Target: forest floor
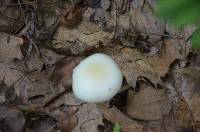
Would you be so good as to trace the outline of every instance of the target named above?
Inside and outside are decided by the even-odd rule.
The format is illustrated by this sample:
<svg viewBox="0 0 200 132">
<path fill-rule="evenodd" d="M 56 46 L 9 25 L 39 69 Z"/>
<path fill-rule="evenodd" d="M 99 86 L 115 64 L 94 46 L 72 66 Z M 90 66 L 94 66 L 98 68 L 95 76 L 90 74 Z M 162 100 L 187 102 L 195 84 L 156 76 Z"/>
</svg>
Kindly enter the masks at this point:
<svg viewBox="0 0 200 132">
<path fill-rule="evenodd" d="M 154 0 L 78 0 L 74 2 L 69 0 L 1 0 L 0 5 L 0 118 L 0 132 L 98 132 L 112 132 L 115 125 L 119 124 L 122 132 L 200 132 L 200 52 L 191 48 L 189 41 L 186 41 L 194 30 L 194 27 L 182 27 L 179 31 L 154 16 Z M 71 75 L 75 66 L 86 57 L 95 53 L 104 53 L 110 56 L 117 62 L 124 76 L 122 90 L 110 101 L 100 104 L 93 104 L 82 102 L 74 97 L 71 88 Z"/>
</svg>

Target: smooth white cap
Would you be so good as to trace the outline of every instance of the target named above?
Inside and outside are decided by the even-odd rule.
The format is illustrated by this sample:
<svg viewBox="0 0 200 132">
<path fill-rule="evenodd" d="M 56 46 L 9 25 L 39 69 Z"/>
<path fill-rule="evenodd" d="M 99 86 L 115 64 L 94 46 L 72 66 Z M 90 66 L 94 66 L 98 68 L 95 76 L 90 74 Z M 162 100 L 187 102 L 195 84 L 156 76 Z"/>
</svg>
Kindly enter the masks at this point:
<svg viewBox="0 0 200 132">
<path fill-rule="evenodd" d="M 103 102 L 109 100 L 118 93 L 122 85 L 123 76 L 118 66 L 114 61 L 112 58 L 107 55 L 101 53 L 97 53 L 88 57 L 82 61 L 80 63 L 74 70 L 72 75 L 73 81 L 72 86 L 75 97 L 83 101 L 91 103 L 98 103 Z"/>
</svg>

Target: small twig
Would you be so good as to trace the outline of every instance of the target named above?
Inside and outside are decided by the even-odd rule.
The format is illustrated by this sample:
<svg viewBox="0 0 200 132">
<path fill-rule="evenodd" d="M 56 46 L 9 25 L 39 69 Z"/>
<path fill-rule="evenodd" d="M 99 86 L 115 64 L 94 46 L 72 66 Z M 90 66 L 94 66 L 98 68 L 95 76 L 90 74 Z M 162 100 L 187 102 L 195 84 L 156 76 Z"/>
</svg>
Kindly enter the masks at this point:
<svg viewBox="0 0 200 132">
<path fill-rule="evenodd" d="M 8 3 L 4 4 L 0 4 L 0 6 L 15 6 L 22 5 L 26 5 L 31 4 L 29 5 L 34 4 L 38 4 L 38 2 L 24 2 L 22 3 L 18 1 L 18 3 L 12 4 Z M 56 4 L 61 2 L 63 1 L 50 2 L 46 2 L 44 1 L 40 3 L 45 4 Z"/>
<path fill-rule="evenodd" d="M 115 23 L 115 29 L 114 34 L 112 38 L 113 39 L 115 39 L 117 33 L 118 27 L 118 23 L 119 9 L 118 4 L 114 1 L 113 1 L 116 7 L 115 12 L 116 10 L 115 18 L 116 16 Z"/>
<path fill-rule="evenodd" d="M 46 102 L 43 106 L 43 108 L 46 108 L 47 107 L 54 102 L 59 98 L 65 94 L 66 93 L 70 91 L 69 87 L 68 89 L 66 89 L 63 91 L 59 93 Z"/>
</svg>

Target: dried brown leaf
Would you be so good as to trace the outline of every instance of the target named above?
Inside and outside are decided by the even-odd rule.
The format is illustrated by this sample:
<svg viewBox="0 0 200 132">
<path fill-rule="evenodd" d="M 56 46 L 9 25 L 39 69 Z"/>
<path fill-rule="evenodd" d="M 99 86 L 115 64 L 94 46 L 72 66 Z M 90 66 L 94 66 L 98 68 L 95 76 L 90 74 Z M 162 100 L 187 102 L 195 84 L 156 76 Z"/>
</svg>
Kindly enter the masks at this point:
<svg viewBox="0 0 200 132">
<path fill-rule="evenodd" d="M 62 16 L 61 19 L 61 23 L 66 27 L 72 29 L 79 25 L 81 20 L 82 15 L 81 10 L 81 8 L 77 5 L 75 5 L 70 7 L 64 11 Z"/>
<path fill-rule="evenodd" d="M 168 99 L 168 98 L 164 89 L 158 89 L 154 88 L 150 85 L 142 84 L 140 84 L 139 88 L 139 92 L 138 92 L 134 94 L 133 93 L 132 91 L 129 91 L 127 105 L 125 106 L 126 108 L 126 112 L 130 117 L 143 120 L 147 120 L 148 121 L 161 119 L 163 115 L 164 115 L 168 114 L 171 109 L 172 106 Z"/>
<path fill-rule="evenodd" d="M 200 93 L 199 89 L 200 83 L 200 72 L 199 67 L 192 66 L 190 67 L 184 68 L 179 70 L 180 74 L 180 80 L 176 80 L 176 85 L 178 88 L 178 90 L 182 95 L 185 99 L 187 104 L 193 115 L 195 121 L 200 121 L 200 116 L 199 112 L 200 110 L 200 106 L 198 105 L 200 102 Z"/>
<path fill-rule="evenodd" d="M 71 132 L 75 127 L 78 123 L 77 117 L 73 115 L 74 116 L 69 117 L 65 119 L 61 122 L 60 131 L 63 132 Z"/>
<path fill-rule="evenodd" d="M 0 106 L 0 131 L 5 132 L 23 132 L 24 127 L 25 123 L 25 118 L 22 112 L 15 108 L 11 108 L 1 105 Z"/>
<path fill-rule="evenodd" d="M 11 35 L 10 37 L 9 34 L 4 33 L 0 32 L 0 61 L 7 61 L 12 60 L 16 58 L 19 59 L 23 59 L 23 57 L 22 53 L 20 49 L 20 43 L 22 43 L 23 39 Z"/>
<path fill-rule="evenodd" d="M 123 113 L 115 107 L 109 108 L 105 106 L 101 105 L 103 106 L 99 106 L 100 110 L 105 118 L 115 124 L 115 123 L 119 123 L 121 125 L 122 129 L 123 132 L 132 132 L 130 131 L 139 132 L 143 132 L 144 126 L 138 122 L 135 121 L 130 118 Z M 149 132 L 151 132 L 150 130 Z"/>
<path fill-rule="evenodd" d="M 31 111 L 26 113 L 26 119 L 27 119 L 25 131 L 32 132 L 55 132 L 56 130 L 56 120 L 50 116 L 46 113 L 41 112 L 41 113 L 37 111 Z"/>
<path fill-rule="evenodd" d="M 84 20 L 77 28 L 77 29 L 70 30 L 62 26 L 58 28 L 57 32 L 55 34 L 53 43 L 54 45 L 54 49 L 62 50 L 67 51 L 72 53 L 70 54 L 84 54 L 85 51 L 89 50 L 94 47 L 98 47 L 100 43 L 106 44 L 105 43 L 106 41 L 112 39 L 113 33 L 111 33 L 106 31 L 102 31 L 99 25 L 97 25 L 91 22 L 85 21 Z"/>
<path fill-rule="evenodd" d="M 53 71 L 50 76 L 50 80 L 55 84 L 59 84 L 65 82 L 69 83 L 68 85 L 70 86 L 71 79 L 73 70 L 77 64 L 81 61 L 82 58 L 78 57 L 67 57 L 69 58 L 65 58 L 59 61 L 55 64 L 55 69 L 54 67 Z"/>
<path fill-rule="evenodd" d="M 78 118 L 78 124 L 73 130 L 73 132 L 98 132 L 97 130 L 97 126 L 100 124 L 102 124 L 102 116 L 97 107 L 96 104 L 82 104 L 79 109 L 79 110 L 76 114 L 76 115 Z"/>
<path fill-rule="evenodd" d="M 179 52 L 181 48 L 179 40 L 171 39 L 167 39 L 162 43 L 163 47 L 161 51 L 157 54 L 153 56 L 149 56 L 146 54 L 140 52 L 136 49 L 126 48 L 120 46 L 116 46 L 115 48 L 110 49 L 110 48 L 106 50 L 106 53 L 111 55 L 119 65 L 121 68 L 123 73 L 126 80 L 130 86 L 135 87 L 137 79 L 140 77 L 144 77 L 149 79 L 156 86 L 158 85 L 157 84 L 161 83 L 161 79 L 160 78 L 165 76 L 169 69 L 170 64 L 174 62 L 175 60 L 180 58 L 181 56 Z"/>
<path fill-rule="evenodd" d="M 12 33 L 10 32 L 15 32 L 24 24 L 23 19 L 22 12 L 21 14 L 20 8 L 17 7 L 19 6 L 9 6 L 9 4 L 14 4 L 16 3 L 12 1 L 14 0 L 1 0 L 0 9 L 1 9 L 0 12 L 1 16 L 0 21 L 0 31 L 3 32 Z"/>
</svg>

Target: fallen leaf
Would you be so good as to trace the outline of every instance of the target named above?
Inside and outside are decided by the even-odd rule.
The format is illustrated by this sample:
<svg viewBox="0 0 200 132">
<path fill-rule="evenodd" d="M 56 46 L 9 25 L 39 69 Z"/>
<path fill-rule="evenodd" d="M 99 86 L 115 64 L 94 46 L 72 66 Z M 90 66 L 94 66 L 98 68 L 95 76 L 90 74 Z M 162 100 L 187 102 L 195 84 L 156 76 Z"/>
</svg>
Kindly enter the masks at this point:
<svg viewBox="0 0 200 132">
<path fill-rule="evenodd" d="M 60 26 L 55 34 L 53 44 L 53 49 L 61 50 L 67 52 L 71 52 L 71 54 L 84 54 L 85 51 L 89 50 L 94 47 L 98 47 L 100 44 L 101 43 L 106 44 L 107 41 L 112 39 L 113 33 L 108 32 L 106 31 L 102 31 L 100 27 L 100 25 L 97 25 L 91 22 L 86 21 L 86 22 L 81 23 L 77 28 L 78 29 L 74 29 L 70 30 L 64 27 Z"/>
<path fill-rule="evenodd" d="M 42 55 L 42 59 L 44 62 L 47 68 L 50 68 L 48 69 L 52 68 L 53 65 L 60 60 L 64 58 L 64 56 L 62 55 L 60 55 L 48 49 L 41 48 L 40 50 Z"/>
<path fill-rule="evenodd" d="M 153 56 L 149 56 L 146 54 L 140 52 L 136 49 L 127 48 L 120 46 L 116 46 L 113 48 L 106 49 L 106 53 L 112 56 L 117 63 L 118 63 L 127 82 L 130 86 L 134 87 L 136 86 L 136 82 L 138 78 L 143 77 L 149 79 L 156 87 L 158 83 L 159 84 L 163 84 L 160 78 L 165 76 L 169 69 L 169 66 L 177 59 L 181 58 L 181 53 L 180 55 L 179 51 L 181 48 L 181 43 L 180 45 L 179 40 L 171 39 L 167 39 L 162 43 L 163 47 L 159 53 Z"/>
<path fill-rule="evenodd" d="M 30 71 L 35 71 L 33 70 L 37 71 L 41 71 L 44 63 L 43 59 L 40 57 L 36 51 L 31 52 L 31 55 L 29 57 L 29 58 L 26 63 L 28 68 Z"/>
<path fill-rule="evenodd" d="M 69 57 L 65 58 L 59 61 L 55 64 L 55 68 L 53 70 L 50 76 L 50 80 L 55 84 L 57 85 L 64 82 L 68 82 L 69 84 L 68 83 L 69 87 L 71 83 L 70 83 L 72 78 L 72 74 L 73 70 L 76 66 L 81 60 L 83 58 L 77 57 Z"/>
<path fill-rule="evenodd" d="M 117 123 L 116 122 L 120 124 L 121 126 L 122 131 L 125 132 L 132 132 L 130 131 L 139 132 L 143 132 L 144 126 L 138 122 L 135 121 L 130 118 L 123 113 L 115 107 L 109 108 L 105 106 L 99 106 L 99 108 L 105 118 L 113 123 Z"/>
<path fill-rule="evenodd" d="M 40 72 L 35 72 L 33 73 L 28 76 L 28 80 L 25 80 L 24 84 L 26 89 L 25 88 L 26 92 L 26 100 L 27 98 L 29 102 L 30 100 L 30 102 L 34 100 L 34 104 L 38 104 L 36 105 L 41 106 L 43 105 L 50 95 L 54 95 L 56 93 L 54 89 L 54 88 L 51 83 L 48 79 L 48 78 L 47 74 Z M 36 101 L 34 97 L 39 96 L 37 95 L 42 96 L 44 96 L 41 99 Z M 21 87 L 23 86 L 21 83 Z"/>
<path fill-rule="evenodd" d="M 14 4 L 16 3 L 11 0 L 2 0 L 1 3 L 0 8 L 1 8 L 0 12 L 1 16 L 0 21 L 0 31 L 3 32 L 12 33 L 10 32 L 15 32 L 24 24 L 23 19 L 22 13 L 21 12 L 17 5 L 15 6 L 9 6 L 9 4 Z"/>
<path fill-rule="evenodd" d="M 3 79 L 0 84 L 0 103 L 2 103 L 6 101 L 6 96 L 5 98 L 6 90 L 10 87 L 6 85 Z"/>
<path fill-rule="evenodd" d="M 190 109 L 188 106 L 187 102 L 182 98 L 179 98 L 179 99 L 174 107 L 174 111 L 173 109 L 174 114 L 177 124 L 179 124 L 181 126 L 186 128 L 187 127 L 192 127 L 193 124 L 192 123 L 193 117 L 191 116 Z"/>
<path fill-rule="evenodd" d="M 200 78 L 200 71 L 198 67 L 194 66 L 189 66 L 191 67 L 184 68 L 179 70 L 180 74 L 180 80 L 176 80 L 176 85 L 178 89 L 178 90 L 185 99 L 187 104 L 193 115 L 195 121 L 200 121 L 200 115 L 199 110 L 200 112 L 200 106 L 198 105 L 200 102 L 199 86 Z"/>
<path fill-rule="evenodd" d="M 77 5 L 75 5 L 68 7 L 63 13 L 63 14 L 61 18 L 61 23 L 68 28 L 72 29 L 79 25 L 81 20 L 82 15 L 81 8 L 81 7 Z"/>
<path fill-rule="evenodd" d="M 25 122 L 26 121 L 24 116 L 22 112 L 15 108 L 11 108 L 1 105 L 0 106 L 0 131 L 5 132 L 23 132 L 24 128 Z"/>
<path fill-rule="evenodd" d="M 32 111 L 26 114 L 26 116 L 27 121 L 26 122 L 26 126 L 25 131 L 32 132 L 52 132 L 56 131 L 56 120 L 47 114 L 45 113 L 41 113 Z"/>
<path fill-rule="evenodd" d="M 79 106 L 68 106 L 64 105 L 55 110 L 51 112 L 51 115 L 59 122 L 57 123 L 59 128 L 61 132 L 70 132 L 76 127 L 78 123 L 78 119 L 76 115 L 75 115 L 77 111 Z"/>
<path fill-rule="evenodd" d="M 97 126 L 100 124 L 102 124 L 102 116 L 97 107 L 96 104 L 82 104 L 77 113 L 76 114 L 77 118 L 78 116 L 78 125 L 72 130 L 75 132 L 98 132 L 97 130 Z"/>
<path fill-rule="evenodd" d="M 163 89 L 157 89 L 148 84 L 142 83 L 144 84 L 140 84 L 139 89 L 139 91 L 134 94 L 133 93 L 132 91 L 129 91 L 127 103 L 126 108 L 126 113 L 131 117 L 135 119 L 137 119 L 149 121 L 161 119 L 163 115 L 167 115 L 171 109 L 172 105 L 170 101 L 169 101 L 165 90 Z"/>
<path fill-rule="evenodd" d="M 23 59 L 23 57 L 22 53 L 20 49 L 20 43 L 22 43 L 23 39 L 22 39 L 18 37 L 12 36 L 14 35 L 9 36 L 9 34 L 4 33 L 0 32 L 0 61 L 7 61 L 12 60 L 16 58 L 19 59 Z"/>
<path fill-rule="evenodd" d="M 70 116 L 72 117 L 68 117 L 62 121 L 60 128 L 61 130 L 59 131 L 64 132 L 71 132 L 71 130 L 73 130 L 77 124 L 78 122 L 77 117 L 75 116 Z"/>
</svg>

